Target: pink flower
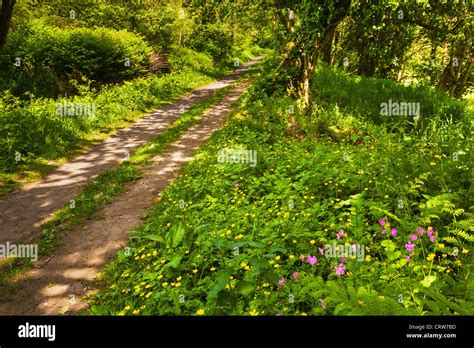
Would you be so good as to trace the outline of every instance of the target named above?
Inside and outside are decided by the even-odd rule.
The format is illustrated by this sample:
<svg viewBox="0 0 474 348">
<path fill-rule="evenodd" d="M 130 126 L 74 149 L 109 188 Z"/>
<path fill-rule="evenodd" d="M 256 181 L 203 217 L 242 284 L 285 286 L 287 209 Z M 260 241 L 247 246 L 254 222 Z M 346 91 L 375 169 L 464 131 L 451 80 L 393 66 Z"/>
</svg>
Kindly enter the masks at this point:
<svg viewBox="0 0 474 348">
<path fill-rule="evenodd" d="M 408 263 L 409 262 L 411 261 L 411 256 L 409 255 L 405 255 L 405 257 Z"/>
<path fill-rule="evenodd" d="M 417 233 L 421 235 L 424 234 L 425 231 L 424 230 L 422 227 L 420 227 L 417 229 Z"/>
<path fill-rule="evenodd" d="M 324 255 L 324 249 L 320 247 L 318 247 L 319 253 L 323 255 Z"/>
<path fill-rule="evenodd" d="M 300 256 L 301 261 L 304 261 L 307 256 L 303 255 Z"/>
<path fill-rule="evenodd" d="M 397 235 L 398 231 L 394 228 L 392 228 L 390 232 L 393 237 L 395 237 Z"/>
<path fill-rule="evenodd" d="M 386 223 L 387 222 L 383 219 L 379 220 L 378 223 L 382 226 L 384 226 Z"/>
<path fill-rule="evenodd" d="M 418 235 L 416 234 L 412 234 L 411 233 L 410 238 L 414 241 L 418 239 Z"/>
<path fill-rule="evenodd" d="M 343 263 L 347 263 L 347 259 L 346 258 L 342 258 L 339 260 Z"/>
<path fill-rule="evenodd" d="M 319 300 L 320 304 L 323 309 L 326 309 L 326 307 L 324 303 L 324 300 L 321 298 L 319 298 Z"/>
<path fill-rule="evenodd" d="M 381 231 L 382 235 L 385 235 L 386 234 L 386 230 L 384 229 Z"/>
<path fill-rule="evenodd" d="M 409 242 L 405 244 L 405 247 L 407 251 L 413 251 L 413 250 L 415 246 L 410 240 Z"/>
<path fill-rule="evenodd" d="M 278 314 L 275 314 L 275 316 L 282 316 L 284 314 L 280 313 L 276 313 Z"/>
<path fill-rule="evenodd" d="M 285 278 L 281 278 L 278 282 L 278 285 L 283 285 L 285 282 Z"/>
<path fill-rule="evenodd" d="M 430 229 L 427 231 L 427 235 L 430 237 L 432 237 L 434 233 L 435 232 L 431 229 Z"/>
<path fill-rule="evenodd" d="M 345 231 L 341 229 L 336 235 L 336 237 L 338 240 L 343 236 L 345 235 Z"/>
<path fill-rule="evenodd" d="M 294 272 L 293 275 L 294 282 L 295 281 L 297 280 L 297 272 Z"/>
<path fill-rule="evenodd" d="M 235 182 L 234 187 L 238 188 L 240 186 L 238 185 L 240 184 L 236 183 Z"/>
<path fill-rule="evenodd" d="M 430 240 L 433 244 L 435 241 L 435 236 L 431 235 L 433 236 L 430 236 Z"/>
<path fill-rule="evenodd" d="M 342 263 L 340 264 L 336 266 L 335 265 L 336 275 L 340 276 L 345 274 L 346 268 Z"/>
<path fill-rule="evenodd" d="M 356 245 L 352 245 L 351 248 L 353 252 L 356 252 L 357 250 L 357 246 Z"/>
<path fill-rule="evenodd" d="M 311 265 L 313 265 L 317 263 L 317 259 L 316 256 L 308 256 L 308 263 Z"/>
</svg>

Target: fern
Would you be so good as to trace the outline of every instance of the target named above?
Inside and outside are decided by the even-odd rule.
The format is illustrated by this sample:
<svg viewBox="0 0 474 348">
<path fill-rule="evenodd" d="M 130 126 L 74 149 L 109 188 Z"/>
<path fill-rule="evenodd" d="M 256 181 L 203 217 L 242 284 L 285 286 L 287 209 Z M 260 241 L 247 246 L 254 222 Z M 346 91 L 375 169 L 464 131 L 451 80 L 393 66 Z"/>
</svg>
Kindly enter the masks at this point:
<svg viewBox="0 0 474 348">
<path fill-rule="evenodd" d="M 417 314 L 414 309 L 406 308 L 399 303 L 394 299 L 387 296 L 382 296 L 377 292 L 373 290 L 369 291 L 363 287 L 356 288 L 350 286 L 345 289 L 345 293 L 342 297 L 346 300 L 338 304 L 334 311 L 334 315 L 356 315 L 365 316 L 388 315 L 413 315 Z"/>
<path fill-rule="evenodd" d="M 472 243 L 474 243 L 474 214 L 465 212 L 463 220 L 454 220 L 451 225 L 447 226 L 447 228 L 449 235 L 441 239 L 446 242 L 454 245 L 460 247 L 472 247 Z"/>
</svg>

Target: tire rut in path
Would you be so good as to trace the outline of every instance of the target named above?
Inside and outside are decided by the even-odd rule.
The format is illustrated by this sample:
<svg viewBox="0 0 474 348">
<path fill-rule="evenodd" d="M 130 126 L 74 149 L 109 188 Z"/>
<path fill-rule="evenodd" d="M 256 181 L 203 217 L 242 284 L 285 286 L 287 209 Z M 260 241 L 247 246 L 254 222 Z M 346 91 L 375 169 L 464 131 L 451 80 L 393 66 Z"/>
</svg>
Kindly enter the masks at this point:
<svg viewBox="0 0 474 348">
<path fill-rule="evenodd" d="M 159 193 L 174 179 L 179 175 L 178 170 L 191 159 L 192 152 L 201 146 L 219 127 L 232 109 L 232 105 L 246 89 L 250 82 L 246 81 L 235 88 L 220 102 L 212 106 L 203 113 L 201 122 L 187 130 L 179 140 L 173 143 L 160 155 L 154 157 L 146 167 L 144 176 L 133 184 L 129 185 L 124 193 L 100 211 L 101 218 L 89 221 L 71 231 L 61 235 L 61 245 L 57 247 L 56 254 L 41 266 L 25 272 L 14 284 L 16 291 L 0 301 L 0 314 L 15 315 L 44 315 L 73 314 L 88 307 L 87 302 L 80 297 L 90 295 L 89 288 L 99 272 L 116 253 L 127 244 L 130 231 L 141 224 L 141 218 L 157 200 Z"/>
<path fill-rule="evenodd" d="M 243 65 L 230 75 L 218 81 L 197 89 L 178 100 L 155 111 L 141 119 L 131 126 L 120 130 L 100 144 L 93 146 L 90 150 L 58 168 L 38 182 L 27 185 L 18 191 L 9 194 L 0 200 L 0 244 L 11 243 L 32 243 L 38 240 L 40 233 L 40 226 L 53 212 L 63 207 L 80 192 L 83 186 L 101 172 L 112 167 L 125 159 L 127 154 L 131 154 L 141 145 L 146 143 L 165 130 L 167 126 L 180 117 L 180 111 L 188 109 L 192 106 L 208 98 L 217 91 L 237 81 L 250 66 L 264 57 L 258 57 Z"/>
</svg>

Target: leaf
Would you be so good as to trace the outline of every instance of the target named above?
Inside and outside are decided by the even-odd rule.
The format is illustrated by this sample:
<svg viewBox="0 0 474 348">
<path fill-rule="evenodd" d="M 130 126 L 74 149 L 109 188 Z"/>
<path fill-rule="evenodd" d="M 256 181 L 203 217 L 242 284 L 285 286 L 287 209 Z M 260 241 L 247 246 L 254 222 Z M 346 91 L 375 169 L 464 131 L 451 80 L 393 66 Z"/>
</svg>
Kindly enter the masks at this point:
<svg viewBox="0 0 474 348">
<path fill-rule="evenodd" d="M 181 241 L 183 238 L 185 233 L 185 229 L 183 224 L 181 223 L 178 225 L 173 227 L 172 231 L 171 232 L 171 243 L 172 247 L 176 247 Z"/>
<path fill-rule="evenodd" d="M 241 280 L 237 283 L 236 288 L 236 289 L 241 295 L 246 296 L 250 295 L 251 293 L 255 291 L 255 285 L 253 282 L 242 280 Z"/>
<path fill-rule="evenodd" d="M 436 276 L 425 276 L 424 280 L 420 281 L 421 284 L 425 287 L 430 287 L 432 283 L 436 280 Z"/>
<path fill-rule="evenodd" d="M 395 250 L 396 246 L 393 241 L 389 240 L 383 240 L 381 243 L 382 246 L 384 247 L 385 251 L 390 252 L 394 250 Z"/>
<path fill-rule="evenodd" d="M 180 263 L 182 259 L 182 257 L 180 256 L 175 256 L 170 262 L 165 265 L 165 267 L 177 268 Z"/>
<path fill-rule="evenodd" d="M 146 236 L 146 238 L 151 240 L 154 241 L 159 242 L 163 242 L 164 240 L 162 236 L 157 234 L 154 234 Z"/>
<path fill-rule="evenodd" d="M 207 301 L 208 305 L 214 305 L 217 301 L 220 292 L 224 289 L 227 284 L 229 280 L 230 272 L 226 270 L 220 270 L 216 275 L 214 285 L 210 291 L 208 292 Z"/>
</svg>

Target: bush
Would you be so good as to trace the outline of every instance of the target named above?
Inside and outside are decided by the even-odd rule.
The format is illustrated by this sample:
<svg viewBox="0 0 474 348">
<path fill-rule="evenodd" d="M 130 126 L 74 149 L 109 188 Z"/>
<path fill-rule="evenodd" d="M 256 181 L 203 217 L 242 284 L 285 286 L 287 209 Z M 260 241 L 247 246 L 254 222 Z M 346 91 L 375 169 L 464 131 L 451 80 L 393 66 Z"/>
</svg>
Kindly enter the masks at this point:
<svg viewBox="0 0 474 348">
<path fill-rule="evenodd" d="M 200 53 L 187 48 L 177 48 L 169 57 L 169 62 L 171 66 L 173 71 L 181 71 L 187 69 L 189 69 L 205 73 L 211 72 L 214 68 L 213 65 L 212 60 L 209 56 L 204 53 Z"/>
<path fill-rule="evenodd" d="M 198 26 L 189 39 L 192 48 L 200 52 L 204 52 L 210 55 L 215 62 L 225 60 L 230 53 L 232 48 L 232 34 L 221 25 L 215 24 L 204 25 Z"/>
<path fill-rule="evenodd" d="M 86 28 L 62 29 L 43 25 L 38 21 L 28 30 L 10 35 L 2 56 L 2 64 L 5 68 L 4 79 L 9 81 L 4 85 L 4 89 L 10 87 L 16 96 L 28 91 L 44 96 L 65 92 L 69 92 L 71 88 L 70 79 L 80 80 L 81 76 L 94 80 L 97 84 L 120 81 L 144 75 L 147 71 L 152 49 L 139 37 L 125 30 L 120 31 L 104 28 L 90 29 Z M 21 59 L 21 67 L 16 67 L 12 64 L 17 57 Z M 127 59 L 131 60 L 129 66 L 125 65 Z"/>
</svg>

